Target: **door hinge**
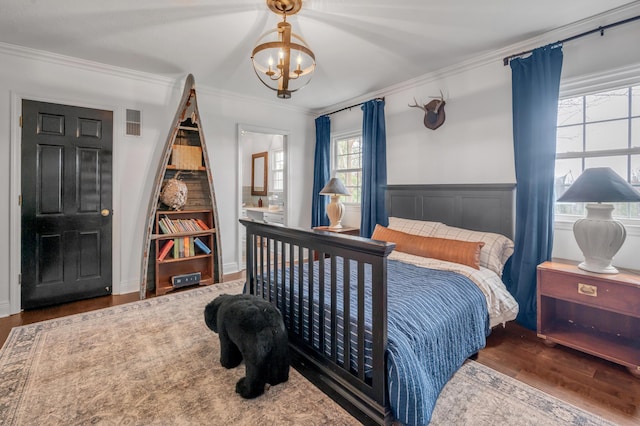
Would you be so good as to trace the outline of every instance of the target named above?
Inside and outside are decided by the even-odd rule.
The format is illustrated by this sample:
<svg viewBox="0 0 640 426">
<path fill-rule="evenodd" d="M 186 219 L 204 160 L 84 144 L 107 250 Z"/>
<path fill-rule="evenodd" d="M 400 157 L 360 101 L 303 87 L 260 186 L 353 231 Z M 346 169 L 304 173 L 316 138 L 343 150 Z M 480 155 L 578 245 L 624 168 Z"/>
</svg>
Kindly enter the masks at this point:
<svg viewBox="0 0 640 426">
<path fill-rule="evenodd" d="M 21 206 L 22 206 L 22 197 L 21 193 L 18 197 L 18 205 Z"/>
<path fill-rule="evenodd" d="M 18 277 L 18 284 L 21 285 L 22 283 L 22 274 L 20 273 Z"/>
<path fill-rule="evenodd" d="M 21 129 L 23 126 L 23 119 L 22 114 L 19 118 L 19 125 Z"/>
</svg>

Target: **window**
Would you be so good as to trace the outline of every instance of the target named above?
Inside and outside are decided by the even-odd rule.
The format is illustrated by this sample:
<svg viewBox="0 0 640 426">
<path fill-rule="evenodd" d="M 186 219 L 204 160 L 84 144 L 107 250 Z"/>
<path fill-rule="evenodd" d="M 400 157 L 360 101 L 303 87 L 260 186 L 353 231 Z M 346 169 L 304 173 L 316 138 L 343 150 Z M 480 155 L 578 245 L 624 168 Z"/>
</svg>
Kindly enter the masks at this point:
<svg viewBox="0 0 640 426">
<path fill-rule="evenodd" d="M 272 192 L 283 192 L 284 188 L 284 150 L 276 150 L 271 153 L 272 169 Z"/>
<path fill-rule="evenodd" d="M 362 144 L 361 133 L 333 137 L 332 150 L 333 155 L 332 162 L 333 176 L 339 178 L 344 184 L 351 195 L 343 197 L 342 201 L 346 204 L 361 204 L 362 170 Z"/>
<path fill-rule="evenodd" d="M 615 89 L 588 95 L 567 98 L 559 100 L 555 172 L 555 198 L 560 197 L 573 182 L 586 168 L 599 167 L 610 167 L 634 186 L 640 190 L 640 85 Z M 639 203 L 615 203 L 614 216 L 621 218 L 640 219 Z M 584 215 L 584 203 L 556 203 L 555 213 L 562 215 Z"/>
</svg>

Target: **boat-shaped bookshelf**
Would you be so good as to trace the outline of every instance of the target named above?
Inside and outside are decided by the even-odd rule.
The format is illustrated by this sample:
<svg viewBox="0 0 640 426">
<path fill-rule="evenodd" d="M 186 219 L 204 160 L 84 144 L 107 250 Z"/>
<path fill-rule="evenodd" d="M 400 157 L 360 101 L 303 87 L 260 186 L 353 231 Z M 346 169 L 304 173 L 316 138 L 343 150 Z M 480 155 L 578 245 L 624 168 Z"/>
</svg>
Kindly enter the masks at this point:
<svg viewBox="0 0 640 426">
<path fill-rule="evenodd" d="M 223 276 L 219 224 L 211 169 L 198 109 L 194 77 L 189 73 L 185 83 L 183 94 L 166 141 L 156 175 L 147 211 L 141 270 L 140 299 L 144 299 L 149 291 L 160 295 L 188 285 L 210 285 L 221 281 Z M 186 186 L 186 200 L 184 195 Z"/>
</svg>

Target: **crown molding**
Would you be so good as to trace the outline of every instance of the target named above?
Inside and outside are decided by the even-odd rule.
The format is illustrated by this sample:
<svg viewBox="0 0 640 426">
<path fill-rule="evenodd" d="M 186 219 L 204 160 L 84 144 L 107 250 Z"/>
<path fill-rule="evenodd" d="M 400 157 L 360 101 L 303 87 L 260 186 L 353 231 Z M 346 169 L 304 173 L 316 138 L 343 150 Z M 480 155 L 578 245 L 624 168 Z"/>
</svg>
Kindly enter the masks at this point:
<svg viewBox="0 0 640 426">
<path fill-rule="evenodd" d="M 137 80 L 157 83 L 170 86 L 174 84 L 174 80 L 163 76 L 106 64 L 95 61 L 91 61 L 41 50 L 0 42 L 0 53 L 32 60 L 37 61 L 43 61 L 59 65 L 68 66 L 75 68 L 121 77 L 131 78 Z"/>
<path fill-rule="evenodd" d="M 572 23 L 521 42 L 512 44 L 508 46 L 479 55 L 458 63 L 385 88 L 323 108 L 313 110 L 315 116 L 319 116 L 339 109 L 377 97 L 385 97 L 421 85 L 426 85 L 435 81 L 481 67 L 497 63 L 505 69 L 511 69 L 504 66 L 502 62 L 504 57 L 520 52 L 529 50 L 555 42 L 595 28 L 622 20 L 640 14 L 640 0 L 632 3 L 583 20 Z M 617 30 L 613 28 L 606 31 L 607 32 Z"/>
<path fill-rule="evenodd" d="M 50 63 L 118 77 L 131 79 L 160 85 L 166 88 L 175 89 L 176 78 L 181 80 L 187 77 L 172 78 L 165 76 L 97 62 L 26 47 L 0 42 L 0 54 L 4 54 L 36 61 L 42 61 Z M 254 104 L 258 103 L 273 108 L 277 108 L 311 116 L 312 112 L 308 109 L 284 104 L 258 97 L 243 95 L 208 86 L 198 86 L 198 92 L 220 98 Z"/>
</svg>

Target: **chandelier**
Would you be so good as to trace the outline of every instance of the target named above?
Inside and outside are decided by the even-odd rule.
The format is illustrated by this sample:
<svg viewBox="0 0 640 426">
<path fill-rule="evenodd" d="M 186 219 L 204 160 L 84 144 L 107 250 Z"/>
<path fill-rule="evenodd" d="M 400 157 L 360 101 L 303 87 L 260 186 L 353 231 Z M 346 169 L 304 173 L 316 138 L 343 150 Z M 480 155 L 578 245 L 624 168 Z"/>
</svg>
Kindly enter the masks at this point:
<svg viewBox="0 0 640 426">
<path fill-rule="evenodd" d="M 271 11 L 282 16 L 284 21 L 278 23 L 277 28 L 267 32 L 260 37 L 251 57 L 255 73 L 264 85 L 277 92 L 277 97 L 283 99 L 289 99 L 292 93 L 307 85 L 310 81 L 315 68 L 315 56 L 305 41 L 298 35 L 291 31 L 291 26 L 286 20 L 288 16 L 298 13 L 302 5 L 302 0 L 266 0 L 267 5 Z"/>
</svg>

